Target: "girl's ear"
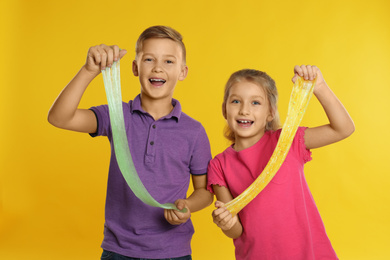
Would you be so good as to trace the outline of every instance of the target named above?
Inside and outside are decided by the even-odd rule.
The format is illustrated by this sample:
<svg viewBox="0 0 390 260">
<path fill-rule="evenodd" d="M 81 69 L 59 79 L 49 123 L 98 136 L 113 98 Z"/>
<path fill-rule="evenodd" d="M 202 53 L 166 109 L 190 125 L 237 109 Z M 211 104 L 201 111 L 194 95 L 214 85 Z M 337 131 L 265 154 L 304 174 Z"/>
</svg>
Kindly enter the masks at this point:
<svg viewBox="0 0 390 260">
<path fill-rule="evenodd" d="M 223 116 L 225 119 L 226 120 L 227 119 L 226 110 L 226 104 L 227 103 L 223 102 L 222 107 L 222 112 Z"/>
<path fill-rule="evenodd" d="M 187 66 L 183 66 L 183 67 L 179 76 L 178 80 L 182 81 L 187 77 L 188 73 L 188 68 Z"/>
<path fill-rule="evenodd" d="M 274 118 L 273 115 L 269 114 L 271 115 L 268 115 L 267 120 L 267 122 L 271 122 Z"/>
<path fill-rule="evenodd" d="M 132 64 L 132 69 L 134 76 L 137 76 L 135 77 L 139 76 L 138 70 L 138 66 L 136 60 L 134 60 Z"/>
</svg>

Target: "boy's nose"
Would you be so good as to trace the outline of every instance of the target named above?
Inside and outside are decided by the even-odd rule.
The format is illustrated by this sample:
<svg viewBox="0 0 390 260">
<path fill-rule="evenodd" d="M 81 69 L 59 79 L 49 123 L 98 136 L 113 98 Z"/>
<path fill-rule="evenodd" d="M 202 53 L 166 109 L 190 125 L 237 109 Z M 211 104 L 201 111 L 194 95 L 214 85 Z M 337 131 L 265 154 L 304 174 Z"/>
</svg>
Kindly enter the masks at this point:
<svg viewBox="0 0 390 260">
<path fill-rule="evenodd" d="M 158 63 L 157 62 L 153 68 L 153 72 L 161 72 L 162 70 L 162 66 Z"/>
</svg>

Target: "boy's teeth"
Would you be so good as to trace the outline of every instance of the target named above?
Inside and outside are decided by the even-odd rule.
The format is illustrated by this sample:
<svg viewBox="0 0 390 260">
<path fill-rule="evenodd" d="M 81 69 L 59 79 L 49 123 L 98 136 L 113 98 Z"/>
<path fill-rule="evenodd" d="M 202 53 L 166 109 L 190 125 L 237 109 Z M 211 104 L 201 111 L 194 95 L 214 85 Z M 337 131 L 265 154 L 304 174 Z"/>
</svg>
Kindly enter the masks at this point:
<svg viewBox="0 0 390 260">
<path fill-rule="evenodd" d="M 250 123 L 253 121 L 243 120 L 238 120 L 239 123 L 248 124 L 246 123 Z"/>
<path fill-rule="evenodd" d="M 165 80 L 161 79 L 150 79 L 151 82 L 164 82 L 165 84 Z"/>
</svg>

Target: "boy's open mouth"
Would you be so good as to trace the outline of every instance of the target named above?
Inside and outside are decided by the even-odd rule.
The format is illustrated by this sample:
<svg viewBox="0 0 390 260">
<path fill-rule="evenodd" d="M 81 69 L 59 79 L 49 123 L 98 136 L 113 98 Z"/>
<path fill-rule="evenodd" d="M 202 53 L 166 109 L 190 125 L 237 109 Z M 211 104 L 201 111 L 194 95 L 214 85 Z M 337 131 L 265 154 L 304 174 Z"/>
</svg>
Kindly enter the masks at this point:
<svg viewBox="0 0 390 260">
<path fill-rule="evenodd" d="M 152 85 L 155 86 L 162 86 L 166 81 L 166 80 L 158 78 L 150 78 L 149 80 Z"/>
</svg>

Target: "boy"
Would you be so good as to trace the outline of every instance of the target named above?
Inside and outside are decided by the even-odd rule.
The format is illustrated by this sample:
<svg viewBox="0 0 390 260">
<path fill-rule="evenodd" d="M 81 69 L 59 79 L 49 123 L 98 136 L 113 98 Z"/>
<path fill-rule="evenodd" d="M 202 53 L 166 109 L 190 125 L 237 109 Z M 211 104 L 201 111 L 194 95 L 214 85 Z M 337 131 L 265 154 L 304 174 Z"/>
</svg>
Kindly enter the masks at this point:
<svg viewBox="0 0 390 260">
<path fill-rule="evenodd" d="M 125 123 L 130 149 L 137 172 L 148 191 L 157 201 L 162 203 L 174 201 L 178 209 L 188 208 L 185 214 L 175 210 L 165 210 L 148 206 L 135 197 L 122 176 L 116 161 L 112 141 L 112 136 L 107 105 L 83 109 L 78 108 L 80 100 L 88 85 L 100 72 L 125 55 L 127 50 L 120 50 L 118 46 L 110 46 L 102 45 L 91 47 L 88 52 L 86 63 L 60 94 L 49 111 L 48 121 L 55 126 L 64 129 L 88 133 L 92 136 L 107 136 L 111 144 L 111 154 L 105 212 L 105 223 L 102 259 L 162 259 L 166 258 L 191 259 L 190 241 L 194 231 L 190 218 L 190 214 L 210 205 L 213 199 L 211 194 L 206 190 L 206 178 L 207 166 L 211 156 L 209 141 L 202 125 L 182 112 L 180 103 L 172 97 L 177 81 L 186 79 L 188 71 L 185 47 L 180 34 L 170 27 L 154 26 L 145 30 L 140 36 L 136 45 L 136 58 L 133 62 L 133 74 L 139 78 L 142 92 L 133 100 L 123 104 Z M 189 184 L 191 174 L 195 191 L 186 199 L 186 194 Z"/>
</svg>

